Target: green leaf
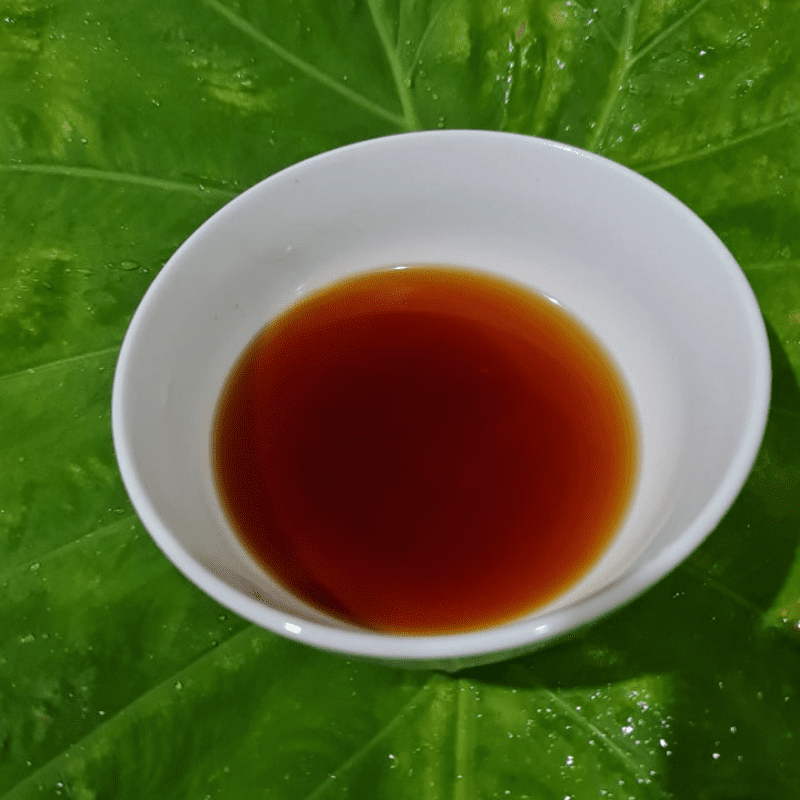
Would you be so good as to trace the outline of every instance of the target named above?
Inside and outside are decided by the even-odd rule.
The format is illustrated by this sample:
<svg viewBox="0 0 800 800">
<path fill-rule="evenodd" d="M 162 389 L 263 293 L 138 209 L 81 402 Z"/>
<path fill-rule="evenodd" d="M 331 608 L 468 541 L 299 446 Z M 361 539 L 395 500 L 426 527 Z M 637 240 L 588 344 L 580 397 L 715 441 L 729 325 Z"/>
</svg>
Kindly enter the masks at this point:
<svg viewBox="0 0 800 800">
<path fill-rule="evenodd" d="M 0 798 L 104 798 L 529 798 L 537 800 L 791 798 L 800 784 L 800 228 L 800 6 L 790 0 L 485 0 L 195 0 L 103 0 L 0 0 L 0 670 Z M 687 562 L 636 602 L 564 643 L 524 658 L 455 675 L 404 671 L 315 652 L 257 629 L 194 589 L 161 555 L 136 519 L 119 479 L 110 438 L 109 401 L 116 355 L 128 322 L 150 281 L 180 242 L 229 198 L 284 166 L 339 145 L 405 130 L 439 127 L 493 128 L 544 136 L 589 148 L 638 170 L 682 199 L 709 223 L 742 264 L 767 320 L 774 371 L 770 414 L 763 446 L 743 492 L 713 534 Z"/>
</svg>

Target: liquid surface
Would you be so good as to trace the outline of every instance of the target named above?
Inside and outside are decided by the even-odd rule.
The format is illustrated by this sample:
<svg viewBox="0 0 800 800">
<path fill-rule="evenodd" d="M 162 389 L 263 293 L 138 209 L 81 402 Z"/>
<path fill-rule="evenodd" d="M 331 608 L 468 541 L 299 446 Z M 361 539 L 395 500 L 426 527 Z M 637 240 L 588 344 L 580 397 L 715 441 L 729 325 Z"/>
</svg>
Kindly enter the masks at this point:
<svg viewBox="0 0 800 800">
<path fill-rule="evenodd" d="M 416 267 L 373 272 L 338 284 L 304 299 L 266 327 L 247 349 L 232 372 L 218 406 L 212 445 L 216 485 L 232 526 L 251 555 L 288 590 L 324 611 L 365 628 L 408 634 L 429 634 L 479 629 L 521 616 L 562 594 L 595 563 L 618 528 L 632 496 L 638 462 L 636 417 L 625 386 L 606 352 L 582 326 L 552 301 L 495 277 L 452 268 Z"/>
</svg>

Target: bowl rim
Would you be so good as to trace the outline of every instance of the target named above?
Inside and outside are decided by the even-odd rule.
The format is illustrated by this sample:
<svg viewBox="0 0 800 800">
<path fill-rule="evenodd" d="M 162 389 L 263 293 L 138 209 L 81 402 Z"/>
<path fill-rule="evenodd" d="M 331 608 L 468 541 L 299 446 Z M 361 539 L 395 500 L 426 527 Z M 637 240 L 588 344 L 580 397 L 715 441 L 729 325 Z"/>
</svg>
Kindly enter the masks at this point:
<svg viewBox="0 0 800 800">
<path fill-rule="evenodd" d="M 408 132 L 362 141 L 313 156 L 274 173 L 234 198 L 201 224 L 178 248 L 151 283 L 132 318 L 119 353 L 112 390 L 112 436 L 121 477 L 136 512 L 156 544 L 182 574 L 218 602 L 261 627 L 315 647 L 344 654 L 397 661 L 453 659 L 534 648 L 587 625 L 629 603 L 680 564 L 717 525 L 739 493 L 756 458 L 766 426 L 771 390 L 771 370 L 768 338 L 758 302 L 742 270 L 723 243 L 699 216 L 667 191 L 640 174 L 605 157 L 568 144 L 521 134 L 471 130 Z M 630 569 L 589 597 L 528 620 L 462 633 L 431 635 L 407 635 L 333 628 L 276 610 L 226 583 L 190 554 L 164 523 L 150 499 L 134 463 L 125 414 L 129 396 L 128 369 L 149 307 L 156 301 L 160 285 L 180 266 L 184 251 L 224 221 L 224 217 L 268 190 L 271 182 L 304 172 L 328 161 L 401 145 L 405 141 L 448 138 L 455 140 L 517 139 L 544 150 L 558 149 L 572 157 L 586 159 L 641 186 L 696 230 L 719 255 L 719 264 L 728 276 L 756 360 L 747 416 L 735 453 L 717 488 L 679 538 L 645 563 Z"/>
</svg>

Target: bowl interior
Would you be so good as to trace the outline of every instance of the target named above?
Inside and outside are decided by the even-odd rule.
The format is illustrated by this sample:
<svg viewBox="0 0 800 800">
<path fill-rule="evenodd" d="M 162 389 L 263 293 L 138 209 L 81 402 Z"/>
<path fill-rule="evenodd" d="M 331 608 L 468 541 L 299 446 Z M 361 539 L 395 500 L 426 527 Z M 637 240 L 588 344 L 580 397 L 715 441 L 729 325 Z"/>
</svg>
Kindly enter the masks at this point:
<svg viewBox="0 0 800 800">
<path fill-rule="evenodd" d="M 367 142 L 328 153 L 279 173 L 240 196 L 200 228 L 177 252 L 155 280 L 135 316 L 123 346 L 114 387 L 113 429 L 121 470 L 133 503 L 155 540 L 177 567 L 222 603 L 259 624 L 319 646 L 376 656 L 418 658 L 464 656 L 545 641 L 626 601 L 667 572 L 701 542 L 734 499 L 752 465 L 764 428 L 769 392 L 769 365 L 765 331 L 756 302 L 738 266 L 716 237 L 694 214 L 652 183 L 611 162 L 559 144 L 515 135 L 465 131 L 412 134 Z M 632 393 L 640 422 L 642 461 L 637 491 L 623 528 L 595 568 L 561 598 L 532 616 L 488 631 L 445 637 L 390 637 L 362 631 L 317 612 L 280 588 L 250 560 L 228 527 L 214 488 L 209 455 L 211 423 L 221 387 L 242 350 L 267 321 L 303 294 L 352 273 L 381 266 L 417 263 L 459 265 L 504 275 L 550 296 L 580 318 L 611 351 Z"/>
</svg>

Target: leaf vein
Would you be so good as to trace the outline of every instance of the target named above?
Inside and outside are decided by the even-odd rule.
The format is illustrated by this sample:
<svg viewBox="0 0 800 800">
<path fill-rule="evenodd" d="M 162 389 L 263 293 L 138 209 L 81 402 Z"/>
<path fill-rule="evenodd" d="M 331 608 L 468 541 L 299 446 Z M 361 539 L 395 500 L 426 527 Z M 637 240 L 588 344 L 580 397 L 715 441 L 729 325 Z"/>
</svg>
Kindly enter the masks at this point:
<svg viewBox="0 0 800 800">
<path fill-rule="evenodd" d="M 113 353 L 117 353 L 120 348 L 119 344 L 104 349 L 55 360 L 38 365 L 36 365 L 17 371 L 0 375 L 0 383 L 4 383 L 9 382 L 23 378 L 29 379 L 30 375 L 45 371 L 60 369 L 95 358 L 101 358 Z"/>
<path fill-rule="evenodd" d="M 593 133 L 589 140 L 587 149 L 597 152 L 602 138 L 609 123 L 623 86 L 623 82 L 632 63 L 631 59 L 635 35 L 635 31 L 642 0 L 633 0 L 627 7 L 625 26 L 616 61 L 608 83 L 608 88 L 599 113 L 596 119 Z"/>
<path fill-rule="evenodd" d="M 632 65 L 648 53 L 671 35 L 707 4 L 710 0 L 698 0 L 693 7 L 687 10 L 674 22 L 662 31 L 651 38 L 649 42 L 645 43 L 631 58 L 630 64 Z"/>
<path fill-rule="evenodd" d="M 557 694 L 541 683 L 541 687 L 564 712 L 577 722 L 581 724 L 594 735 L 598 736 L 601 742 L 617 755 L 617 756 L 636 777 L 645 777 L 642 766 L 607 734 L 599 728 L 586 717 L 575 710 Z"/>
<path fill-rule="evenodd" d="M 55 560 L 74 549 L 78 549 L 91 540 L 97 541 L 117 532 L 118 529 L 129 525 L 130 521 L 136 517 L 132 511 L 123 516 L 97 529 L 88 532 L 73 540 L 38 555 L 26 557 L 24 561 L 17 563 L 0 573 L 0 582 L 4 582 L 15 573 L 19 572 L 25 569 L 30 569 L 31 564 Z"/>
<path fill-rule="evenodd" d="M 392 46 L 388 32 L 381 22 L 379 11 L 377 7 L 377 0 L 367 0 L 372 19 L 391 69 L 398 95 L 404 112 L 403 127 L 407 130 L 417 130 L 421 128 L 421 124 L 414 107 L 396 48 Z"/>
<path fill-rule="evenodd" d="M 708 142 L 703 148 L 679 155 L 662 161 L 639 164 L 634 163 L 627 165 L 640 172 L 653 172 L 702 159 L 737 146 L 744 143 L 758 138 L 779 129 L 800 121 L 800 114 L 791 114 L 772 122 L 755 128 L 726 142 L 714 144 Z"/>
<path fill-rule="evenodd" d="M 684 562 L 680 568 L 710 588 L 739 605 L 763 622 L 769 612 L 763 610 L 735 591 L 713 577 L 706 571 L 692 564 Z M 774 627 L 780 635 L 788 637 L 794 641 L 795 633 L 793 629 L 786 626 Z"/>
<path fill-rule="evenodd" d="M 235 196 L 236 192 L 213 188 L 204 187 L 182 182 L 157 178 L 138 174 L 69 165 L 45 164 L 0 164 L 0 172 L 13 173 L 41 174 L 48 175 L 125 183 L 165 191 L 180 192 L 202 197 L 211 197 L 228 200 Z"/>
<path fill-rule="evenodd" d="M 412 60 L 406 72 L 405 81 L 411 81 L 415 69 L 418 63 L 428 39 L 435 27 L 444 11 L 449 6 L 443 2 L 430 20 L 419 42 Z"/>
<path fill-rule="evenodd" d="M 334 772 L 329 775 L 316 789 L 306 796 L 305 800 L 317 800 L 335 781 L 356 764 L 379 742 L 389 734 L 402 720 L 406 716 L 417 707 L 426 693 L 430 692 L 431 688 L 436 681 L 436 676 L 432 676 L 397 713 L 390 721 L 359 748 Z"/>
<path fill-rule="evenodd" d="M 3 796 L 2 800 L 22 800 L 29 797 L 46 783 L 52 783 L 48 776 L 62 775 L 60 771 L 65 769 L 63 765 L 77 759 L 91 741 L 102 736 L 110 729 L 117 726 L 127 718 L 135 714 L 139 708 L 166 688 L 174 687 L 175 681 L 208 659 L 218 657 L 223 650 L 228 648 L 245 635 L 261 635 L 266 632 L 252 624 L 248 624 L 245 628 L 237 632 L 213 648 L 200 654 L 166 678 L 136 697 L 111 716 L 104 718 L 103 722 L 80 739 L 56 755 L 29 775 Z"/>
<path fill-rule="evenodd" d="M 794 408 L 795 407 L 784 408 L 773 404 L 770 409 L 770 413 L 784 415 L 782 416 L 787 416 L 793 419 L 800 419 L 800 409 Z"/>
<path fill-rule="evenodd" d="M 681 569 L 690 575 L 729 599 L 756 616 L 762 616 L 765 612 L 754 604 L 738 593 L 714 578 L 705 570 L 701 569 L 694 564 L 685 561 L 681 566 Z"/>
<path fill-rule="evenodd" d="M 800 258 L 791 259 L 791 258 L 777 260 L 758 262 L 753 262 L 741 265 L 743 270 L 747 271 L 752 270 L 756 271 L 761 270 L 780 268 L 788 266 L 793 267 L 800 267 Z"/>
<path fill-rule="evenodd" d="M 643 766 L 635 760 L 634 756 L 630 755 L 621 747 L 606 733 L 585 716 L 577 711 L 544 683 L 530 667 L 521 667 L 517 670 L 525 676 L 525 680 L 533 690 L 539 690 L 546 694 L 554 704 L 558 705 L 560 709 L 572 719 L 598 738 L 601 743 L 608 747 L 636 777 L 646 778 Z"/>
<path fill-rule="evenodd" d="M 232 25 L 246 35 L 267 48 L 280 58 L 307 76 L 329 89 L 339 94 L 354 104 L 391 123 L 400 128 L 406 128 L 406 119 L 384 108 L 373 101 L 346 86 L 304 60 L 295 55 L 268 37 L 246 20 L 217 0 L 202 0 L 207 6 L 225 18 Z"/>
<path fill-rule="evenodd" d="M 580 8 L 604 35 L 615 51 L 619 53 L 621 45 L 619 41 L 613 36 L 602 18 L 599 14 L 595 15 L 593 9 L 584 4 L 581 0 L 575 0 L 575 5 Z"/>
</svg>

